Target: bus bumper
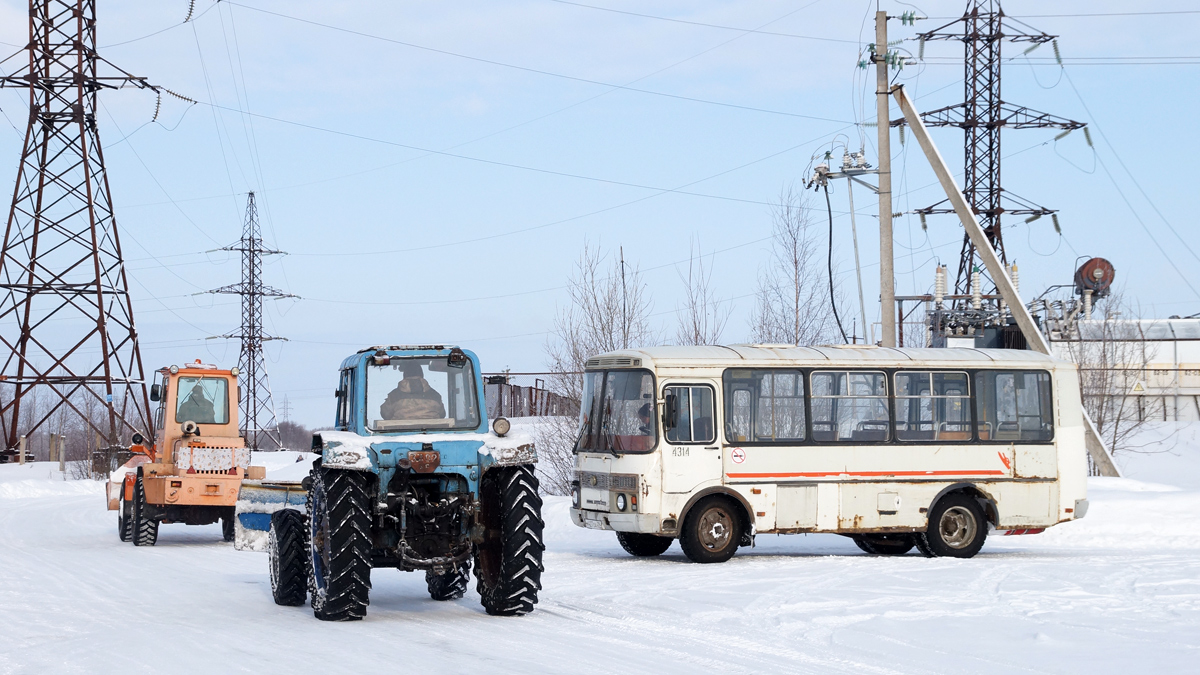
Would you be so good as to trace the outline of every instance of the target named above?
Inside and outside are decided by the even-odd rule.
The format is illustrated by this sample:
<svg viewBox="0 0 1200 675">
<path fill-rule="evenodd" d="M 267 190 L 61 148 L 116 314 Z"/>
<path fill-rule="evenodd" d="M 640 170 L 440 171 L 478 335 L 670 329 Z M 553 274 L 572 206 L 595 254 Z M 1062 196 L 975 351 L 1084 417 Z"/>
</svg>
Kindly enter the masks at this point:
<svg viewBox="0 0 1200 675">
<path fill-rule="evenodd" d="M 614 513 L 571 508 L 570 513 L 573 524 L 590 529 L 598 529 L 640 533 L 656 533 L 660 531 L 658 514 L 622 513 Z"/>
</svg>

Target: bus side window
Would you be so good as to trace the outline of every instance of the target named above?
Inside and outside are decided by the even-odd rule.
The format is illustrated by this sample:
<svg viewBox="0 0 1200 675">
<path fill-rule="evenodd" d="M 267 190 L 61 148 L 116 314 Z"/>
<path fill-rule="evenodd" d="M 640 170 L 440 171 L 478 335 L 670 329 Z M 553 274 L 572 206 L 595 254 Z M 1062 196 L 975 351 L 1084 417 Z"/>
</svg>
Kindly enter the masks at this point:
<svg viewBox="0 0 1200 675">
<path fill-rule="evenodd" d="M 968 374 L 960 372 L 940 372 L 902 371 L 895 374 L 896 436 L 899 441 L 927 441 L 938 440 L 963 442 L 971 440 L 969 412 Z"/>
<path fill-rule="evenodd" d="M 1010 442 L 1045 442 L 1053 439 L 1053 422 L 1050 377 L 1045 371 L 981 371 L 976 374 L 976 385 L 980 440 L 992 440 Z"/>
<path fill-rule="evenodd" d="M 667 440 L 672 443 L 711 443 L 715 441 L 715 434 L 713 400 L 713 390 L 706 386 L 672 386 L 666 388 L 666 395 L 675 397 L 676 414 L 672 426 L 666 433 Z"/>
<path fill-rule="evenodd" d="M 806 439 L 805 378 L 799 369 L 727 369 L 723 375 L 727 424 L 725 437 L 728 442 L 772 443 L 791 444 Z"/>
<path fill-rule="evenodd" d="M 731 395 L 727 394 L 730 402 L 726 412 L 727 427 L 726 432 L 726 440 L 731 443 L 744 442 L 750 440 L 750 434 L 752 410 L 751 405 L 751 392 L 747 389 L 737 389 L 732 391 Z"/>
<path fill-rule="evenodd" d="M 865 442 L 889 441 L 890 418 L 887 399 L 886 376 L 883 372 L 819 371 L 812 374 L 813 437 L 818 441 Z"/>
</svg>

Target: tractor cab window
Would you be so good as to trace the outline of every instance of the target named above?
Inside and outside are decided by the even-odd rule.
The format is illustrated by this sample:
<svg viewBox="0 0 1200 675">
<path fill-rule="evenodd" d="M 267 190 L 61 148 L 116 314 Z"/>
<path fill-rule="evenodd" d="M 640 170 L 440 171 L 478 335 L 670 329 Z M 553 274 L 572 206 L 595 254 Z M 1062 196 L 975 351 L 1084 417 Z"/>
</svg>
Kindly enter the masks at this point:
<svg viewBox="0 0 1200 675">
<path fill-rule="evenodd" d="M 165 408 L 168 395 L 168 390 L 169 376 L 164 374 L 161 379 L 160 391 L 155 412 L 155 428 L 160 430 L 164 428 L 165 416 Z"/>
<path fill-rule="evenodd" d="M 177 383 L 176 422 L 192 421 L 198 424 L 225 424 L 229 423 L 228 379 L 215 377 L 191 377 L 185 376 L 179 378 Z"/>
<path fill-rule="evenodd" d="M 367 363 L 367 420 L 369 429 L 376 432 L 457 429 L 475 429 L 481 424 L 475 378 L 471 361 L 467 360 L 460 366 L 451 365 L 445 357 L 400 358 L 392 357 L 382 364 L 373 359 Z"/>
</svg>

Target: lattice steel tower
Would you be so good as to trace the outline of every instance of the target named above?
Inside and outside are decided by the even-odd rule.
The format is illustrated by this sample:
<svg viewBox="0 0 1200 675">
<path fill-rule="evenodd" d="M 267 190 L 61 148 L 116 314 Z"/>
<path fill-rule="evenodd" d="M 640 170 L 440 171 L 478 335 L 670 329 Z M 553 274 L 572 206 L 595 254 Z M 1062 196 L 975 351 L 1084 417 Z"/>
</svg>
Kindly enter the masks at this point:
<svg viewBox="0 0 1200 675">
<path fill-rule="evenodd" d="M 277 298 L 296 297 L 262 283 L 262 256 L 283 253 L 281 251 L 264 248 L 255 200 L 255 192 L 249 192 L 243 234 L 238 243 L 220 250 L 241 252 L 242 262 L 242 279 L 240 283 L 212 290 L 208 293 L 239 295 L 242 299 L 242 323 L 239 333 L 219 336 L 223 338 L 241 340 L 239 364 L 242 395 L 240 405 L 242 433 L 248 446 L 255 450 L 276 450 L 282 448 L 263 353 L 263 344 L 268 341 L 287 339 L 265 334 L 262 327 L 263 299 L 268 297 Z"/>
<path fill-rule="evenodd" d="M 965 168 L 964 193 L 1001 260 L 1006 261 L 1001 223 L 1002 214 L 1033 216 L 1049 215 L 1056 213 L 1001 188 L 1001 129 L 1053 128 L 1065 130 L 1083 128 L 1085 124 L 1005 102 L 1001 97 L 1001 45 L 1004 40 L 1012 42 L 1047 43 L 1058 37 L 1041 32 L 1005 15 L 997 0 L 970 0 L 962 18 L 917 36 L 920 41 L 961 40 L 965 47 L 965 91 L 964 102 L 921 114 L 927 126 L 951 126 L 963 128 L 965 135 L 964 156 Z M 970 274 L 974 268 L 984 268 L 965 234 L 954 293 L 968 294 Z M 920 214 L 953 213 L 944 200 L 932 206 L 915 211 Z M 891 122 L 894 127 L 905 123 L 902 119 Z"/>
<path fill-rule="evenodd" d="M 28 62 L 11 75 L 0 77 L 0 86 L 28 88 L 30 114 L 0 257 L 0 340 L 4 349 L 0 378 L 0 419 L 5 444 L 0 461 L 16 447 L 21 434 L 32 434 L 64 407 L 75 412 L 112 446 L 130 431 L 149 431 L 149 405 L 127 279 L 97 127 L 96 110 L 98 90 L 129 85 L 159 91 L 142 78 L 132 76 L 97 56 L 95 0 L 29 0 Z M 39 409 L 21 406 L 33 392 L 43 401 Z M 101 65 L 114 74 L 100 75 Z"/>
</svg>

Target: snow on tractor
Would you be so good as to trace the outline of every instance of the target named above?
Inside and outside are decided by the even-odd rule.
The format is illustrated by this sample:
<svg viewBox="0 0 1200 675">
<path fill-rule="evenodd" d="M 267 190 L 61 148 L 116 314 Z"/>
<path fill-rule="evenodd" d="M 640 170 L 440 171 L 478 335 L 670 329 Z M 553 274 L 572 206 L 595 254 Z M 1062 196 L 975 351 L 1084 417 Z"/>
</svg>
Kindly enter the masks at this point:
<svg viewBox="0 0 1200 675">
<path fill-rule="evenodd" d="M 454 600 L 464 596 L 473 564 L 483 608 L 491 615 L 521 615 L 532 611 L 537 601 L 542 570 L 543 528 L 533 442 L 526 436 L 511 432 L 509 420 L 496 418 L 489 429 L 478 360 L 474 354 L 450 345 L 371 347 L 342 361 L 336 397 L 335 430 L 314 433 L 312 451 L 320 455 L 307 477 L 245 482 L 238 507 L 239 547 L 254 547 L 254 531 L 266 537 L 273 597 L 278 605 L 300 606 L 308 599 L 317 619 L 356 620 L 365 617 L 373 567 L 425 572 L 428 591 L 433 600 Z"/>
<path fill-rule="evenodd" d="M 243 478 L 262 478 L 264 468 L 250 466 L 251 452 L 239 434 L 237 369 L 221 370 L 198 360 L 182 367 L 172 365 L 158 370 L 161 380 L 151 386 L 150 399 L 158 404 L 154 414 L 155 438 L 150 443 L 139 433 L 134 433 L 130 450 L 134 456 L 111 474 L 107 485 L 108 509 L 118 511 L 118 533 L 121 541 L 131 541 L 137 546 L 155 545 L 160 523 L 204 525 L 222 521 L 224 541 L 233 541 L 235 505 Z"/>
</svg>

